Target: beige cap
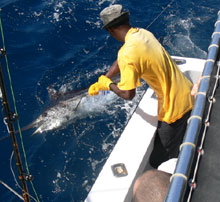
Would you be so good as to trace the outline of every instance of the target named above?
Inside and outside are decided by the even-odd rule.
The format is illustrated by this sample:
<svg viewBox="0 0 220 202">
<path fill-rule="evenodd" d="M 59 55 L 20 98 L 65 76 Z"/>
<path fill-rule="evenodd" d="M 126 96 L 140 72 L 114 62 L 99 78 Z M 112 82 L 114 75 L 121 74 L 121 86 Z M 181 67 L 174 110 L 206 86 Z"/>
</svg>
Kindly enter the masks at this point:
<svg viewBox="0 0 220 202">
<path fill-rule="evenodd" d="M 123 17 L 124 16 L 128 16 L 129 14 L 129 12 L 127 11 L 123 11 L 123 9 L 122 5 L 118 4 L 114 4 L 116 5 L 112 5 L 108 7 L 107 7 L 101 11 L 100 16 L 103 23 L 103 28 L 106 28 L 110 26 L 108 25 L 113 25 L 115 21 Z"/>
</svg>

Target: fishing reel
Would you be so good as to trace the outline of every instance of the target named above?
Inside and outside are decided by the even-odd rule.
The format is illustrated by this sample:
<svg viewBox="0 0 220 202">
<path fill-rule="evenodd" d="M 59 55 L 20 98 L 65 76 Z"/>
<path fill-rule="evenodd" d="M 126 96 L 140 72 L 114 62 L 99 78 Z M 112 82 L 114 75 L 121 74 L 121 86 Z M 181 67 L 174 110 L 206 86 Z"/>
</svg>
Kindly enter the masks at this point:
<svg viewBox="0 0 220 202">
<path fill-rule="evenodd" d="M 33 181 L 34 178 L 33 175 L 29 174 L 25 174 L 25 180 L 28 181 Z"/>
<path fill-rule="evenodd" d="M 0 50 L 1 57 L 4 57 L 6 54 L 6 50 L 2 48 Z"/>
</svg>

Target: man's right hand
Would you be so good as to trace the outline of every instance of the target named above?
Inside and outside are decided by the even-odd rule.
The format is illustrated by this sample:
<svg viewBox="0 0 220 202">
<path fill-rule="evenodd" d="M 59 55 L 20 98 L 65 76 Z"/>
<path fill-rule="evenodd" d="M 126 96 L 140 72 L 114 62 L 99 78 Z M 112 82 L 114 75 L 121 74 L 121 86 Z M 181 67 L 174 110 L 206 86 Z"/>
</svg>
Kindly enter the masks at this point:
<svg viewBox="0 0 220 202">
<path fill-rule="evenodd" d="M 93 84 L 89 87 L 88 94 L 91 96 L 98 95 L 99 93 L 99 91 L 106 91 L 110 90 L 110 87 L 109 87 L 111 83 L 114 83 L 109 78 L 103 75 L 101 77 L 100 75 L 98 82 L 97 82 Z"/>
<path fill-rule="evenodd" d="M 97 82 L 93 84 L 89 87 L 88 94 L 91 96 L 98 95 L 99 94 L 99 90 L 100 90 L 98 82 Z"/>
</svg>

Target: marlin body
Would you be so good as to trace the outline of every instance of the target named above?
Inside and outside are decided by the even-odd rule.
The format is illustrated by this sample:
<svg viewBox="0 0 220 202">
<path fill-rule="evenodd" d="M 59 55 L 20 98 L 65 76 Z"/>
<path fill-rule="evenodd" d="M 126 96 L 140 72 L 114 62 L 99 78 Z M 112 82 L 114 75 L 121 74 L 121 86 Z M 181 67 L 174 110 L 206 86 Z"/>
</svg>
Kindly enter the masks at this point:
<svg viewBox="0 0 220 202">
<path fill-rule="evenodd" d="M 79 90 L 75 90 L 65 93 L 57 91 L 51 87 L 47 88 L 50 99 L 50 105 L 37 119 L 27 126 L 21 129 L 22 131 L 27 130 L 31 128 L 37 128 L 33 134 L 46 132 L 52 130 L 65 126 L 73 122 L 77 118 L 82 117 L 95 112 L 99 112 L 105 110 L 107 105 L 115 101 L 115 95 L 109 91 L 104 91 L 106 92 L 101 93 L 97 96 L 90 97 L 87 93 L 88 89 Z"/>
<path fill-rule="evenodd" d="M 27 130 L 31 128 L 37 128 L 33 134 L 38 133 L 42 133 L 51 130 L 56 129 L 69 123 L 79 114 L 77 111 L 84 98 L 88 98 L 87 89 L 85 89 L 78 91 L 73 90 L 73 91 L 65 93 L 62 93 L 57 91 L 51 87 L 47 88 L 49 94 L 50 100 L 50 105 L 37 119 L 27 126 L 23 128 L 22 127 L 22 131 Z"/>
</svg>

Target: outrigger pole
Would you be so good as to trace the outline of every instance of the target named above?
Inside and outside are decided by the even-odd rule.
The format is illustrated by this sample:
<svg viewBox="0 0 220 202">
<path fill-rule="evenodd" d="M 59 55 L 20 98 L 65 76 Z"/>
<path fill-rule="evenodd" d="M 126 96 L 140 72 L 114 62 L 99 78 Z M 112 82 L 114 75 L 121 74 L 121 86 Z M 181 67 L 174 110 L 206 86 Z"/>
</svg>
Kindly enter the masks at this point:
<svg viewBox="0 0 220 202">
<path fill-rule="evenodd" d="M 4 119 L 6 125 L 8 130 L 8 132 L 11 138 L 14 152 L 15 155 L 16 165 L 18 169 L 19 177 L 19 179 L 21 183 L 22 193 L 24 200 L 24 202 L 30 202 L 30 196 L 28 192 L 28 189 L 26 181 L 26 175 L 23 168 L 19 150 L 16 138 L 13 122 L 16 120 L 16 115 L 10 110 L 10 106 L 8 100 L 7 94 L 4 82 L 3 72 L 2 70 L 1 61 L 0 64 L 0 86 L 2 94 L 2 102 L 3 108 L 4 108 L 6 113 L 6 117 Z M 5 55 L 6 54 L 4 50 L 2 49 L 1 48 L 0 53 L 1 55 Z"/>
</svg>

